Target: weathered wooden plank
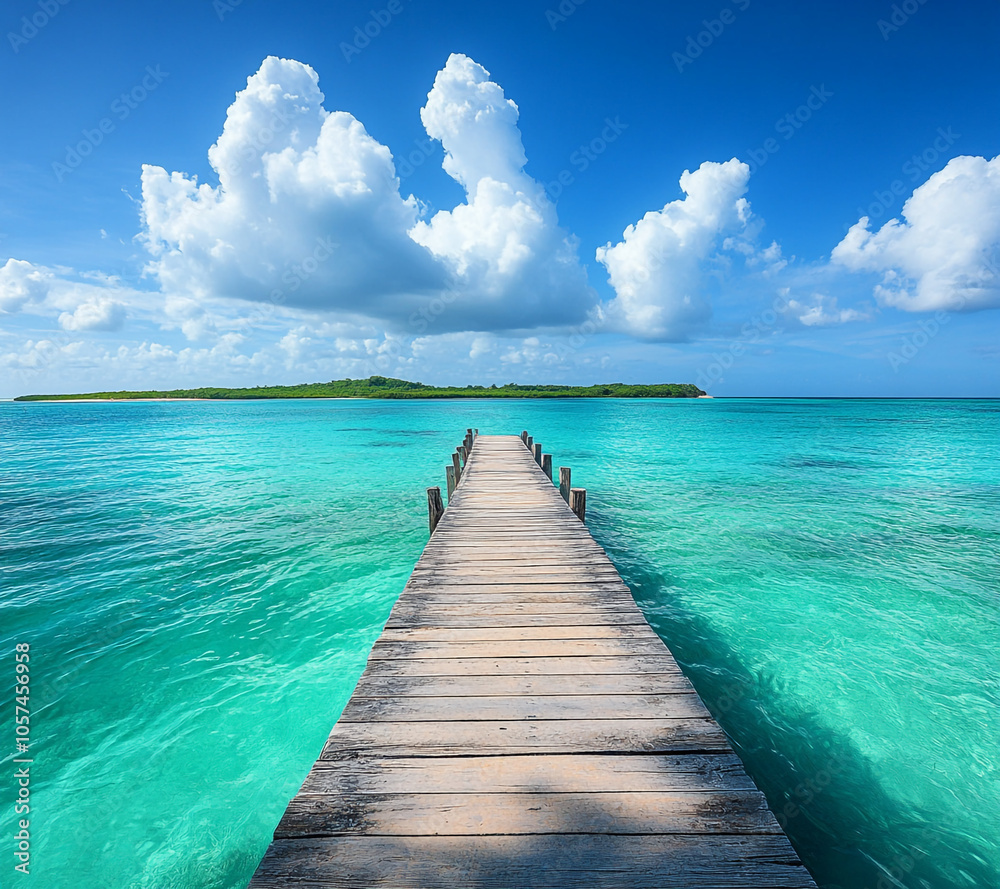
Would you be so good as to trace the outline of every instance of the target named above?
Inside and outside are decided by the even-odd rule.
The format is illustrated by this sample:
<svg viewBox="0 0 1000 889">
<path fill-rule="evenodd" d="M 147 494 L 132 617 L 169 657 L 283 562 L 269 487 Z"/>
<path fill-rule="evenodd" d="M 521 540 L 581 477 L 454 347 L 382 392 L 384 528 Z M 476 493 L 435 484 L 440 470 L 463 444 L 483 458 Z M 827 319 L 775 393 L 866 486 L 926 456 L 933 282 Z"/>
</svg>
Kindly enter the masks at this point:
<svg viewBox="0 0 1000 889">
<path fill-rule="evenodd" d="M 434 642 L 449 643 L 538 640 L 636 639 L 661 642 L 649 626 L 638 624 L 626 625 L 609 622 L 601 624 L 560 626 L 556 625 L 519 627 L 480 627 L 466 628 L 444 627 L 433 625 L 409 628 L 385 628 L 380 638 L 382 642 Z"/>
<path fill-rule="evenodd" d="M 576 720 L 479 721 L 473 722 L 407 722 L 337 723 L 320 758 L 331 760 L 354 758 L 359 754 L 389 756 L 466 756 L 473 752 L 479 755 L 509 755 L 523 753 L 650 753 L 731 752 L 728 741 L 716 722 L 708 718 L 657 718 L 600 720 L 589 718 Z"/>
<path fill-rule="evenodd" d="M 422 571 L 426 571 L 460 567 L 493 568 L 521 567 L 527 569 L 574 569 L 585 574 L 592 571 L 609 573 L 609 567 L 614 570 L 608 561 L 594 553 L 580 554 L 574 557 L 571 565 L 567 565 L 566 559 L 559 554 L 548 551 L 539 551 L 526 552 L 509 548 L 505 550 L 499 547 L 490 551 L 462 549 L 457 548 L 426 555 L 421 561 Z"/>
<path fill-rule="evenodd" d="M 417 793 L 372 795 L 347 793 L 334 797 L 300 795 L 292 801 L 274 833 L 276 839 L 305 835 L 311 837 L 366 834 L 372 836 L 466 836 L 594 833 L 635 834 L 778 834 L 781 830 L 759 792 L 713 791 L 709 792 L 557 793 Z"/>
<path fill-rule="evenodd" d="M 489 696 L 530 695 L 539 696 L 566 695 L 643 695 L 693 693 L 693 687 L 680 671 L 665 673 L 639 673 L 588 675 L 559 674 L 555 675 L 503 675 L 413 676 L 383 675 L 367 672 L 361 677 L 354 694 L 364 697 Z"/>
<path fill-rule="evenodd" d="M 276 840 L 248 889 L 354 889 L 361 887 L 384 887 L 394 889 L 440 889 L 444 887 L 475 887 L 481 889 L 559 889 L 579 886 L 588 889 L 816 889 L 783 836 L 685 835 L 625 836 L 610 834 L 551 835 L 478 837 L 345 837 Z"/>
<path fill-rule="evenodd" d="M 605 656 L 640 654 L 656 654 L 667 650 L 660 639 L 645 638 L 625 640 L 608 639 L 594 640 L 579 640 L 573 639 L 482 642 L 408 642 L 376 641 L 369 659 L 413 657 L 423 659 L 438 657 L 447 658 L 477 657 L 484 658 L 558 657 Z"/>
<path fill-rule="evenodd" d="M 589 566 L 579 569 L 574 566 L 523 564 L 518 562 L 492 564 L 488 563 L 456 563 L 449 565 L 429 563 L 412 574 L 414 580 L 425 580 L 433 582 L 443 579 L 453 581 L 458 578 L 469 579 L 486 577 L 495 578 L 500 574 L 508 579 L 529 579 L 534 582 L 538 581 L 568 579 L 578 583 L 597 581 L 617 582 L 619 576 L 612 566 Z"/>
<path fill-rule="evenodd" d="M 540 627 L 560 627 L 585 626 L 593 623 L 600 618 L 610 624 L 621 626 L 642 626 L 645 622 L 643 616 L 637 611 L 607 609 L 601 612 L 592 607 L 581 613 L 544 611 L 540 612 L 528 612 L 521 610 L 512 610 L 483 614 L 467 607 L 458 612 L 447 610 L 447 605 L 431 609 L 394 611 L 386 625 L 386 630 L 430 626 L 460 628 L 491 627 L 499 628 Z"/>
<path fill-rule="evenodd" d="M 680 717 L 706 717 L 710 714 L 694 691 L 679 690 L 675 693 L 603 695 L 548 695 L 526 694 L 460 697 L 400 696 L 391 698 L 352 696 L 342 712 L 341 721 L 441 721 L 451 719 L 459 721 L 490 720 L 581 718 L 611 719 L 640 718 L 650 714 Z"/>
<path fill-rule="evenodd" d="M 644 672 L 667 673 L 679 669 L 668 651 L 661 654 L 648 655 L 622 654 L 618 656 L 562 657 L 545 656 L 524 658 L 452 657 L 430 658 L 370 659 L 365 672 L 377 675 L 523 675 L 595 675 L 603 673 L 624 674 L 635 671 Z"/>
<path fill-rule="evenodd" d="M 427 596 L 453 594 L 460 591 L 464 595 L 473 595 L 477 593 L 505 593 L 512 596 L 543 596 L 547 594 L 577 595 L 600 602 L 616 599 L 636 605 L 626 586 L 619 581 L 602 581 L 598 584 L 575 580 L 513 581 L 509 578 L 495 577 L 491 582 L 489 578 L 478 577 L 472 580 L 460 577 L 444 577 L 433 583 L 411 580 L 406 586 L 406 591 L 411 592 L 422 599 Z M 455 590 L 455 586 L 462 587 L 461 591 Z"/>
<path fill-rule="evenodd" d="M 580 556 L 605 557 L 607 556 L 595 543 L 569 538 L 567 542 L 555 545 L 549 542 L 551 538 L 540 538 L 536 540 L 518 540 L 513 550 L 509 538 L 505 543 L 502 535 L 490 536 L 490 535 L 462 537 L 450 534 L 446 542 L 429 543 L 424 551 L 425 555 L 451 554 L 458 558 L 475 557 L 481 554 L 496 554 L 506 556 L 513 552 L 517 554 L 544 554 L 565 560 L 564 555 Z"/>
<path fill-rule="evenodd" d="M 431 608 L 454 606 L 467 606 L 470 613 L 475 611 L 478 605 L 492 605 L 500 607 L 511 607 L 519 604 L 541 608 L 556 606 L 568 608 L 579 608 L 581 612 L 601 608 L 617 611 L 635 610 L 635 603 L 617 590 L 610 589 L 597 592 L 580 589 L 567 590 L 559 587 L 546 587 L 538 589 L 509 589 L 499 585 L 493 586 L 476 584 L 473 588 L 455 584 L 444 588 L 416 588 L 409 599 L 398 606 L 402 612 L 424 606 Z"/>
<path fill-rule="evenodd" d="M 568 618 L 575 616 L 622 614 L 636 615 L 645 622 L 645 618 L 640 610 L 630 598 L 615 594 L 609 596 L 581 591 L 568 600 L 547 601 L 549 589 L 531 599 L 522 599 L 517 591 L 506 592 L 490 587 L 485 587 L 486 594 L 497 600 L 493 602 L 472 603 L 450 591 L 445 594 L 438 594 L 431 590 L 399 600 L 392 610 L 393 616 L 423 613 L 466 615 L 515 615 L 519 614 L 558 615 Z M 483 587 L 468 589 L 469 596 L 484 591 Z"/>
<path fill-rule="evenodd" d="M 592 616 L 596 618 L 614 620 L 614 616 L 635 618 L 645 623 L 645 617 L 639 609 L 619 596 L 608 599 L 600 596 L 591 596 L 589 604 L 580 601 L 566 602 L 526 601 L 514 595 L 504 595 L 504 601 L 474 606 L 452 595 L 448 597 L 436 596 L 432 599 L 414 597 L 398 603 L 392 610 L 392 619 L 426 616 L 483 617 L 495 616 L 503 618 L 511 618 L 518 615 L 531 615 L 555 619 L 560 618 L 570 621 L 574 618 L 588 619 Z"/>
<path fill-rule="evenodd" d="M 735 754 L 699 754 L 674 755 L 594 755 L 590 754 L 391 758 L 361 757 L 348 761 L 318 760 L 302 786 L 302 794 L 374 793 L 556 792 L 567 793 L 682 792 L 721 790 L 756 790 Z"/>
<path fill-rule="evenodd" d="M 423 578 L 429 575 L 450 574 L 462 576 L 493 576 L 499 572 L 510 576 L 543 579 L 552 576 L 559 578 L 572 577 L 578 582 L 586 582 L 594 578 L 605 578 L 613 581 L 619 576 L 610 563 L 582 563 L 568 567 L 557 560 L 533 558 L 482 559 L 428 559 L 419 572 L 415 572 L 415 578 Z"/>
</svg>

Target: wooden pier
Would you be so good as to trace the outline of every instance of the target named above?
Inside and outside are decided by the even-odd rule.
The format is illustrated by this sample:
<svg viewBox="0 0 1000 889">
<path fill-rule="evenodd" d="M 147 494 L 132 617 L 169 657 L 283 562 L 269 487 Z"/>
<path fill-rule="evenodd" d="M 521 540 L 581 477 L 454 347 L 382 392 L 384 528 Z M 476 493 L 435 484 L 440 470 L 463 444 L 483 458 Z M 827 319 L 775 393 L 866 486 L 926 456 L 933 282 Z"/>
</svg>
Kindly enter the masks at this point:
<svg viewBox="0 0 1000 889">
<path fill-rule="evenodd" d="M 466 438 L 467 463 L 447 468 L 455 491 L 372 653 L 356 689 L 297 796 L 292 800 L 248 889 L 327 887 L 508 887 L 580 887 L 584 889 L 728 889 L 816 887 L 723 734 L 659 637 L 650 628 L 614 567 L 542 468 L 539 449 L 514 436 Z"/>
</svg>

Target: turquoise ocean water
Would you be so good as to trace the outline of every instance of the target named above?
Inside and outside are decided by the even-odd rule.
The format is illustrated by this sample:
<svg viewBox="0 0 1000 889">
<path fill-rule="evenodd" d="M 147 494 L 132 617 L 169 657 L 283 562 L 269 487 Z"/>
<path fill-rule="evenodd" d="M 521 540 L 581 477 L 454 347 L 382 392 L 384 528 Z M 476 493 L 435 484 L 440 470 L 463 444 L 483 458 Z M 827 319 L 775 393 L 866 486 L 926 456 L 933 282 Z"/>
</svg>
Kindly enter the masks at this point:
<svg viewBox="0 0 1000 889">
<path fill-rule="evenodd" d="M 489 434 L 531 431 L 588 492 L 588 523 L 729 735 L 823 889 L 995 889 L 1000 883 L 1000 625 L 1000 401 L 716 400 L 692 401 L 253 402 L 241 403 L 0 404 L 0 661 L 7 676 L 0 705 L 0 889 L 243 889 L 265 849 L 272 829 L 318 754 L 427 538 L 425 487 L 444 483 L 444 464 L 469 425 Z M 31 874 L 14 873 L 14 651 L 17 643 L 31 644 Z"/>
</svg>

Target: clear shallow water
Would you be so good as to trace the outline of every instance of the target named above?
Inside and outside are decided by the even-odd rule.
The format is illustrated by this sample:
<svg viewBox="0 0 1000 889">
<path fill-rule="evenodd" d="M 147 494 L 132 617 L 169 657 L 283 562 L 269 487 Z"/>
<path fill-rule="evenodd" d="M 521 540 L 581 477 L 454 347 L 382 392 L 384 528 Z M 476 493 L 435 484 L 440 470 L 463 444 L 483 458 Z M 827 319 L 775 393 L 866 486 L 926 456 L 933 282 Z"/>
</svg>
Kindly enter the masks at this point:
<svg viewBox="0 0 1000 889">
<path fill-rule="evenodd" d="M 11 669 L 16 642 L 32 646 L 32 874 L 12 874 L 14 780 L 0 773 L 0 871 L 38 889 L 242 889 L 256 866 L 275 824 L 315 759 L 426 539 L 425 486 L 443 482 L 445 460 L 470 424 L 487 433 L 531 431 L 588 492 L 588 523 L 716 714 L 823 889 L 994 889 L 1000 881 L 1000 654 L 1000 403 L 758 400 L 614 401 L 160 403 L 156 404 L 0 404 L 0 661 Z M 3 773 L 13 776 L 13 730 L 0 748 Z M 13 724 L 10 696 L 0 709 Z"/>
</svg>

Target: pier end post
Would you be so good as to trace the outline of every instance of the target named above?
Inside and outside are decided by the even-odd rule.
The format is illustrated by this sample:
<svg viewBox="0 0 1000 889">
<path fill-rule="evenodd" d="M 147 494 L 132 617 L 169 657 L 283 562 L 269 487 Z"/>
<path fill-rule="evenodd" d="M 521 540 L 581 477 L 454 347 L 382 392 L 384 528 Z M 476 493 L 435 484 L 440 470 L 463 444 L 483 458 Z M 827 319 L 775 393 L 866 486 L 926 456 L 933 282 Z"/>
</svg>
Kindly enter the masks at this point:
<svg viewBox="0 0 1000 889">
<path fill-rule="evenodd" d="M 440 487 L 427 488 L 427 492 L 429 516 L 429 525 L 430 533 L 433 534 L 444 512 L 444 507 L 441 495 L 441 491 Z"/>
<path fill-rule="evenodd" d="M 565 501 L 568 503 L 570 502 L 571 478 L 571 469 L 568 467 L 559 467 L 559 485 L 560 493 Z"/>
<path fill-rule="evenodd" d="M 581 522 L 585 522 L 586 506 L 586 489 L 582 488 L 572 488 L 570 492 L 570 497 L 569 504 L 571 509 Z"/>
</svg>

